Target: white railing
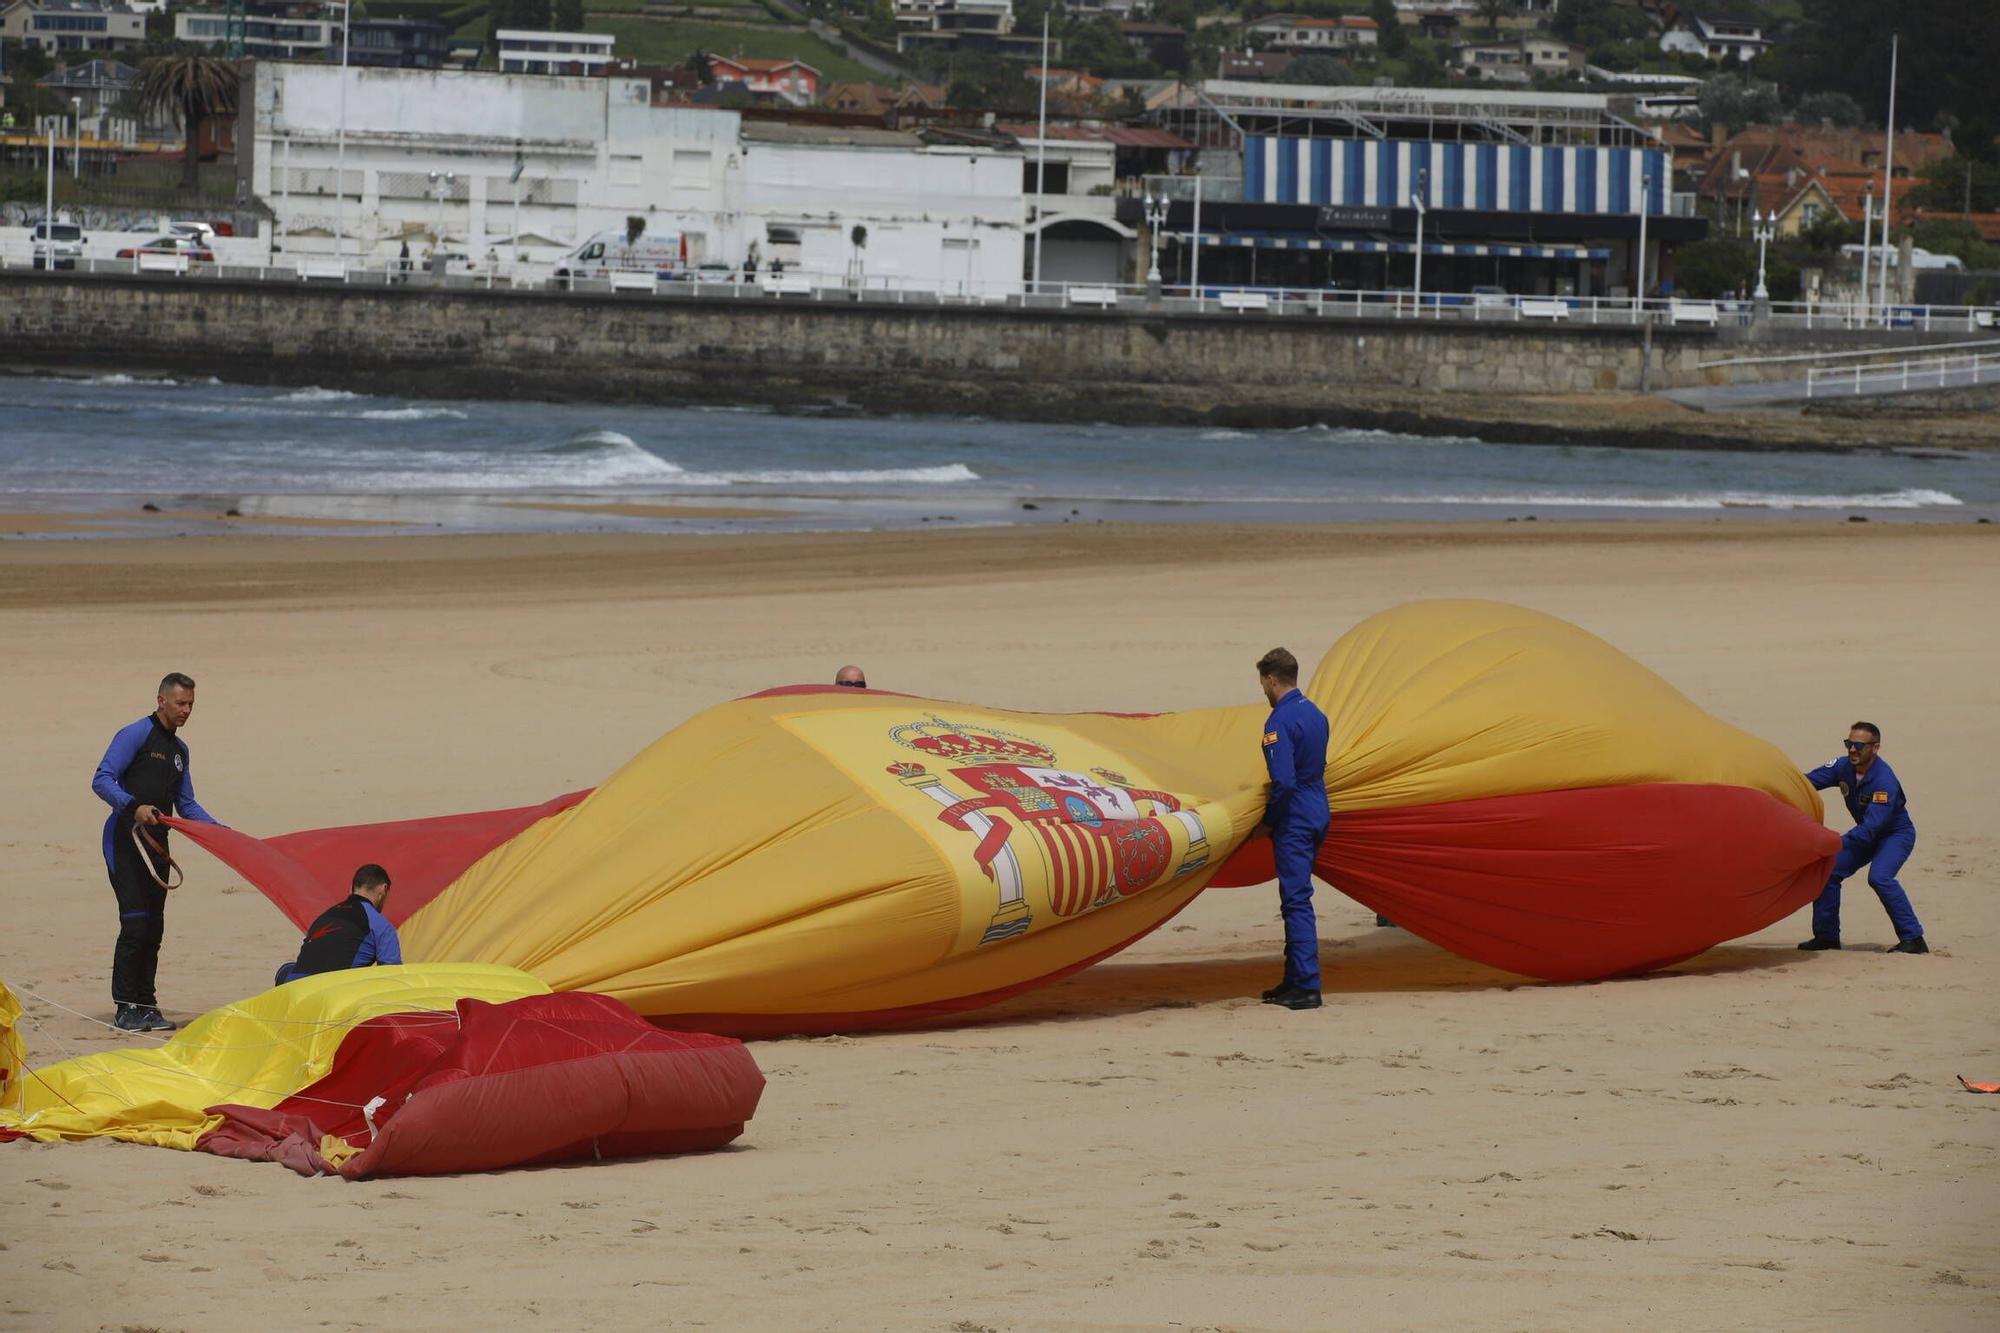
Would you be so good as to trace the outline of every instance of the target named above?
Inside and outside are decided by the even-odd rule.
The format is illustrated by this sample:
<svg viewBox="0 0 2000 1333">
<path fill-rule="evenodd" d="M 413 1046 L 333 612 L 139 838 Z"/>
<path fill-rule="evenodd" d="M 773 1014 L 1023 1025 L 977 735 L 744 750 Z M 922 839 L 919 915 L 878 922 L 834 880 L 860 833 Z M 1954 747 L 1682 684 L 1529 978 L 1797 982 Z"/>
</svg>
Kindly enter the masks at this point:
<svg viewBox="0 0 2000 1333">
<path fill-rule="evenodd" d="M 1851 367 L 1813 367 L 1807 371 L 1807 398 L 1842 395 L 1859 396 L 1865 393 L 1882 393 L 1976 386 L 1983 382 L 2000 383 L 2000 352 L 1975 352 L 1962 354 L 1906 359 L 1893 363 L 1857 364 Z"/>
<path fill-rule="evenodd" d="M 1096 313 L 1144 309 L 1155 312 L 1253 317 L 1404 319 L 1486 324 L 1655 325 L 1705 329 L 1748 326 L 1761 317 L 1758 305 L 1750 300 L 1503 294 L 1343 288 L 1297 288 L 1255 283 L 1171 281 L 1154 290 L 1139 283 L 928 280 L 861 273 L 788 269 L 780 274 L 714 268 L 620 271 L 548 276 L 548 267 L 454 264 L 441 276 L 422 264 L 344 262 L 329 255 L 287 253 L 262 264 L 201 261 L 159 266 L 136 259 L 79 258 L 68 272 L 135 275 L 159 282 L 248 281 L 453 290 L 484 288 L 550 290 L 649 299 L 861 301 L 892 304 L 1001 306 Z M 1772 328 L 1951 333 L 2000 328 L 2000 308 L 1771 302 L 1761 314 Z M 0 267 L 29 270 L 34 256 L 31 245 L 0 242 Z"/>
</svg>

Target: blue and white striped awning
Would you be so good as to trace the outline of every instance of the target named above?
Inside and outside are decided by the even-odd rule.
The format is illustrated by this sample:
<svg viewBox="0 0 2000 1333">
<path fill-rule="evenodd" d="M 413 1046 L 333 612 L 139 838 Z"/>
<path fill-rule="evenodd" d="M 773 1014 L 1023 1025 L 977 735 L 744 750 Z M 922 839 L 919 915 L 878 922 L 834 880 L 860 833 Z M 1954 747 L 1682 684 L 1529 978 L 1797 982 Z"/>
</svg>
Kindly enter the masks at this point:
<svg viewBox="0 0 2000 1333">
<path fill-rule="evenodd" d="M 1315 236 L 1254 233 L 1203 233 L 1198 237 L 1202 248 L 1252 248 L 1282 250 L 1406 254 L 1415 252 L 1415 242 L 1328 238 Z M 1426 242 L 1422 250 L 1428 255 L 1515 257 L 1580 261 L 1610 258 L 1610 250 L 1580 246 Z M 1183 244 L 1195 241 L 1192 232 L 1168 233 L 1169 238 Z"/>
</svg>

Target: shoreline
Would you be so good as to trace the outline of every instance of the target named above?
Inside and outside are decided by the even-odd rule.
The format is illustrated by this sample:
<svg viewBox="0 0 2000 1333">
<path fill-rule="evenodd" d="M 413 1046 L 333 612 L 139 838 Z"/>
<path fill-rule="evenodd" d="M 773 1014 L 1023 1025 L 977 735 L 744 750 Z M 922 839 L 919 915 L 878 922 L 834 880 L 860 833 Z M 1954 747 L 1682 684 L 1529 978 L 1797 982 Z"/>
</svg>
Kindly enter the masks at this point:
<svg viewBox="0 0 2000 1333">
<path fill-rule="evenodd" d="M 753 408 L 788 417 L 970 418 L 1027 423 L 1118 424 L 1242 430 L 1285 430 L 1320 427 L 1468 438 L 1487 443 L 1723 452 L 1844 453 L 1913 449 L 2000 450 L 2000 389 L 1950 391 L 1941 403 L 1920 395 L 1846 403 L 1780 406 L 1722 414 L 1702 412 L 1650 394 L 1614 390 L 1569 394 L 1452 391 L 1331 386 L 1309 390 L 1264 388 L 1257 404 L 1223 400 L 1212 390 L 1157 382 L 1054 384 L 1025 395 L 1019 384 L 925 376 L 919 397 L 907 381 L 857 373 L 844 393 L 828 394 L 781 373 L 664 382 L 626 376 L 566 391 L 562 380 L 465 365 L 425 371 L 269 362 L 261 375 L 181 357 L 144 359 L 124 356 L 10 364 L 0 375 L 85 380 L 108 373 L 143 379 L 194 375 L 249 387 L 321 388 L 374 396 L 433 400 L 701 408 Z"/>
</svg>

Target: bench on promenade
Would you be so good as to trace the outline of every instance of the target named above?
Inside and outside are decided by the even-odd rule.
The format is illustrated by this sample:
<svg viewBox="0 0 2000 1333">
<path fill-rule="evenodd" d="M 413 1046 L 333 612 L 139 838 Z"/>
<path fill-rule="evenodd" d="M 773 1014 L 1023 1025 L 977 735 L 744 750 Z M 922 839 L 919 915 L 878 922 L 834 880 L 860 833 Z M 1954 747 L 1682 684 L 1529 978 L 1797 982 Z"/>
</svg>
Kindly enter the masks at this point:
<svg viewBox="0 0 2000 1333">
<path fill-rule="evenodd" d="M 1546 299 L 1527 297 L 1522 297 L 1516 306 L 1522 319 L 1538 319 L 1565 320 L 1570 317 L 1570 309 L 1566 302 L 1559 299 Z"/>
<path fill-rule="evenodd" d="M 1220 292 L 1217 299 L 1220 306 L 1225 309 L 1238 311 L 1253 310 L 1268 311 L 1270 307 L 1269 295 L 1263 292 L 1231 291 Z"/>
<path fill-rule="evenodd" d="M 190 269 L 188 255 L 172 252 L 152 252 L 140 251 L 135 256 L 135 271 L 141 273 L 163 273 L 179 275 L 186 275 Z"/>
<path fill-rule="evenodd" d="M 1066 303 L 1073 306 L 1080 305 L 1095 306 L 1101 308 L 1115 307 L 1118 303 L 1118 294 L 1116 288 L 1105 286 L 1078 286 L 1072 285 L 1066 289 L 1065 296 Z"/>
<path fill-rule="evenodd" d="M 610 291 L 638 291 L 650 293 L 655 291 L 657 284 L 657 274 L 651 270 L 611 270 L 608 275 Z"/>
<path fill-rule="evenodd" d="M 1975 327 L 1983 329 L 1992 329 L 2000 326 L 2000 312 L 1993 309 L 1975 309 L 1972 313 L 1972 322 Z"/>
<path fill-rule="evenodd" d="M 778 273 L 765 275 L 759 278 L 759 285 L 765 294 L 773 296 L 799 295 L 810 296 L 814 289 L 813 279 L 808 275 Z"/>
<path fill-rule="evenodd" d="M 1674 298 L 1669 300 L 1669 324 L 1703 324 L 1713 327 L 1718 324 L 1720 313 L 1717 303 L 1713 301 L 1685 300 Z"/>
<path fill-rule="evenodd" d="M 303 258 L 297 264 L 298 281 L 305 282 L 318 280 L 348 282 L 347 268 L 344 261 L 336 258 L 332 259 Z"/>
</svg>

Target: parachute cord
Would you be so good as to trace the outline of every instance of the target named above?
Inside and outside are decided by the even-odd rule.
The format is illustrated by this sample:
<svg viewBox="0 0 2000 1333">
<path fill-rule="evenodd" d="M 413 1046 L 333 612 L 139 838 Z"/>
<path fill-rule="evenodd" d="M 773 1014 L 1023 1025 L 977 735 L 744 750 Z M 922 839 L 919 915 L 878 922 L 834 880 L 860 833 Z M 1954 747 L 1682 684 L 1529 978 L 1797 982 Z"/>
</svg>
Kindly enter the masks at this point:
<svg viewBox="0 0 2000 1333">
<path fill-rule="evenodd" d="M 131 829 L 134 846 L 141 852 L 140 861 L 150 878 L 162 889 L 170 891 L 178 888 L 185 880 L 184 871 L 169 853 L 164 845 L 158 842 L 140 825 L 135 822 Z M 168 867 L 168 878 L 162 878 L 153 868 L 153 857 L 164 859 Z"/>
</svg>

